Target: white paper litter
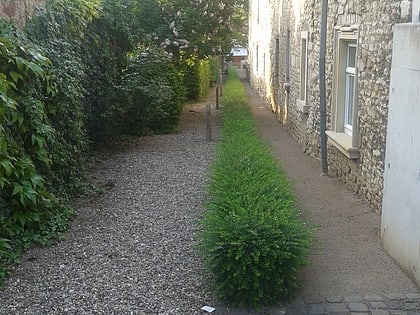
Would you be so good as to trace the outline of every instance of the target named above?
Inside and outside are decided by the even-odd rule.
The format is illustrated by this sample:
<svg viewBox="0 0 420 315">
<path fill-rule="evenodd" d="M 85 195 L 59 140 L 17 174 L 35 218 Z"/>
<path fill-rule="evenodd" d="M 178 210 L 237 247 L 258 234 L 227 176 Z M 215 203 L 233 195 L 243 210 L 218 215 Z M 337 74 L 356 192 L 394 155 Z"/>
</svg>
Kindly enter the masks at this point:
<svg viewBox="0 0 420 315">
<path fill-rule="evenodd" d="M 200 309 L 209 313 L 213 313 L 211 312 L 215 311 L 215 308 L 208 306 L 204 306 Z"/>
</svg>

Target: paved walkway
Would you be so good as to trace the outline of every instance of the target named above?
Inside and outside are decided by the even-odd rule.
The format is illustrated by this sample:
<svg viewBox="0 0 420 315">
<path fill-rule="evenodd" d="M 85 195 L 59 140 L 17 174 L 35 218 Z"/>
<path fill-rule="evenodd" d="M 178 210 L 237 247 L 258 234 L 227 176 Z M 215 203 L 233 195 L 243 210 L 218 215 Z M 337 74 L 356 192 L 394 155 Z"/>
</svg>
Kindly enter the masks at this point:
<svg viewBox="0 0 420 315">
<path fill-rule="evenodd" d="M 247 309 L 229 309 L 225 307 L 216 307 L 216 314 L 246 315 L 251 314 L 296 315 L 305 314 L 316 315 L 320 314 L 365 315 L 420 315 L 420 290 L 398 267 L 381 247 L 379 234 L 380 216 L 337 180 L 327 176 L 321 176 L 320 162 L 303 154 L 302 149 L 284 130 L 282 126 L 251 89 L 247 85 L 247 92 L 252 112 L 260 135 L 269 145 L 282 167 L 294 184 L 298 205 L 306 217 L 318 227 L 316 237 L 315 247 L 310 259 L 310 264 L 301 271 L 300 280 L 303 286 L 296 300 L 278 307 L 255 311 Z"/>
</svg>

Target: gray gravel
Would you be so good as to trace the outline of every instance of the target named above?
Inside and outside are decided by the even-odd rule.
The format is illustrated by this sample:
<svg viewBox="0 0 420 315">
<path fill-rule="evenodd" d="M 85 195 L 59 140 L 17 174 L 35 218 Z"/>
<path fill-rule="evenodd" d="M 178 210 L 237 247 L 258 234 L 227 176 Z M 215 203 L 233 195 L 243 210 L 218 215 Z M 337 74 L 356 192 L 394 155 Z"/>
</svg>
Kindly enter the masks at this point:
<svg viewBox="0 0 420 315">
<path fill-rule="evenodd" d="M 30 249 L 15 267 L 0 294 L 0 314 L 203 314 L 200 307 L 213 304 L 212 296 L 206 289 L 207 277 L 194 245 L 197 222 L 205 195 L 205 186 L 208 175 L 208 168 L 213 156 L 214 142 L 207 142 L 203 103 L 186 107 L 181 124 L 181 130 L 178 134 L 144 137 L 129 141 L 123 150 L 98 160 L 92 173 L 95 184 L 104 189 L 103 193 L 89 199 L 83 199 L 76 202 L 77 214 L 63 240 L 50 247 Z M 213 132 L 217 128 L 215 118 Z"/>
</svg>

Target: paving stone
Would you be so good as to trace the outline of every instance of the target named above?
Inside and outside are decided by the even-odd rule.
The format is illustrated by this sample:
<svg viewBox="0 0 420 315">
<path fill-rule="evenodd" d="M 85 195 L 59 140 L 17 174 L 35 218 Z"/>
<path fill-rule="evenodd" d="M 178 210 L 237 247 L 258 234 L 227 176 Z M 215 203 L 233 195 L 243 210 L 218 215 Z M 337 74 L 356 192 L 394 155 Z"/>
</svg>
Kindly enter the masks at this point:
<svg viewBox="0 0 420 315">
<path fill-rule="evenodd" d="M 366 304 L 362 303 L 354 302 L 352 302 L 348 304 L 348 308 L 353 312 L 368 312 L 369 310 Z"/>
<path fill-rule="evenodd" d="M 325 300 L 330 303 L 341 303 L 343 301 L 343 297 L 341 296 L 329 296 L 325 297 Z"/>
<path fill-rule="evenodd" d="M 349 310 L 344 303 L 328 303 L 325 305 L 325 309 L 328 314 L 333 313 L 342 313 L 349 312 Z"/>
<path fill-rule="evenodd" d="M 324 302 L 324 298 L 320 296 L 316 295 L 312 295 L 314 296 L 306 296 L 303 298 L 305 303 L 308 304 L 317 304 L 322 303 Z"/>
<path fill-rule="evenodd" d="M 389 311 L 385 310 L 372 310 L 372 315 L 388 315 L 390 314 Z"/>
<path fill-rule="evenodd" d="M 374 301 L 376 302 L 369 302 L 369 305 L 371 309 L 385 309 L 389 307 L 383 302 L 378 302 Z"/>
<path fill-rule="evenodd" d="M 416 311 L 420 310 L 420 302 L 419 302 L 408 300 L 403 302 L 403 309 L 405 310 L 409 310 Z"/>
<path fill-rule="evenodd" d="M 386 294 L 385 297 L 390 300 L 401 300 L 406 298 L 406 295 L 402 294 L 398 294 L 392 293 L 390 294 Z"/>
<path fill-rule="evenodd" d="M 299 297 L 297 298 L 288 304 L 288 307 L 293 306 L 291 307 L 300 306 L 298 307 L 302 306 L 305 306 L 305 302 L 303 298 L 301 297 Z"/>
<path fill-rule="evenodd" d="M 406 297 L 411 300 L 420 300 L 420 294 L 407 294 Z"/>
<path fill-rule="evenodd" d="M 321 303 L 317 303 L 319 304 L 308 304 L 308 315 L 317 315 L 324 314 L 324 305 Z"/>
<path fill-rule="evenodd" d="M 408 310 L 407 315 L 420 315 L 420 311 L 409 311 Z"/>
<path fill-rule="evenodd" d="M 384 299 L 384 297 L 383 296 L 370 294 L 371 295 L 365 295 L 365 299 L 368 301 L 383 301 Z"/>
<path fill-rule="evenodd" d="M 343 299 L 347 302 L 362 302 L 364 301 L 362 296 L 358 295 L 351 295 L 353 296 L 348 296 Z"/>
<path fill-rule="evenodd" d="M 401 304 L 403 303 L 399 300 L 390 300 L 388 304 L 388 308 L 392 310 L 398 310 L 402 308 Z"/>
<path fill-rule="evenodd" d="M 300 315 L 306 315 L 306 308 L 307 308 L 302 297 L 300 297 L 288 304 L 286 312 L 286 315 L 295 315 L 293 314 Z"/>
<path fill-rule="evenodd" d="M 290 308 L 288 307 L 286 311 L 285 315 L 306 315 L 308 314 L 305 309 L 297 308 Z"/>
<path fill-rule="evenodd" d="M 351 312 L 350 315 L 370 315 L 370 314 L 365 312 L 361 313 L 360 312 L 354 313 L 356 312 Z"/>
<path fill-rule="evenodd" d="M 270 315 L 285 315 L 286 313 L 286 308 L 284 307 L 272 307 L 267 310 L 266 310 L 265 314 Z"/>
<path fill-rule="evenodd" d="M 405 311 L 399 310 L 391 310 L 390 313 L 390 315 L 407 315 L 409 314 Z"/>
</svg>

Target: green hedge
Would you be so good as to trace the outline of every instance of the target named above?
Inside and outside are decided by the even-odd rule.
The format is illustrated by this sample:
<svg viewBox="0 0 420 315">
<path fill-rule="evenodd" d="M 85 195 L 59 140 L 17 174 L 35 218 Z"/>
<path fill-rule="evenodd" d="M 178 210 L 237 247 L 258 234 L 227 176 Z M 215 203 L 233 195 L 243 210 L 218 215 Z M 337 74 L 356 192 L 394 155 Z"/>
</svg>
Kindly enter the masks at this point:
<svg viewBox="0 0 420 315">
<path fill-rule="evenodd" d="M 208 59 L 203 60 L 193 59 L 188 59 L 183 66 L 184 85 L 186 89 L 186 95 L 188 100 L 193 101 L 200 101 L 204 100 L 207 96 L 209 92 L 209 88 L 214 76 L 214 73 L 210 73 L 210 60 Z M 214 69 L 211 70 L 214 72 Z"/>
<path fill-rule="evenodd" d="M 212 86 L 218 81 L 219 75 L 219 58 L 216 56 L 214 56 L 209 58 L 209 74 L 210 86 Z"/>
<path fill-rule="evenodd" d="M 123 107 L 124 112 L 122 121 L 124 121 L 126 128 L 125 133 L 132 134 L 157 133 L 166 133 L 175 131 L 178 126 L 182 106 L 185 100 L 184 88 L 182 84 L 182 77 L 169 58 L 165 58 L 163 51 L 157 50 L 146 52 L 140 52 L 129 62 L 129 66 L 122 80 L 121 86 L 126 103 Z"/>
<path fill-rule="evenodd" d="M 46 177 L 48 187 L 61 198 L 70 198 L 75 194 L 80 192 L 84 187 L 84 176 L 89 140 L 85 130 L 85 116 L 83 112 L 83 101 L 86 91 L 83 86 L 86 68 L 82 61 L 82 53 L 80 47 L 80 41 L 90 20 L 98 14 L 93 5 L 95 0 L 86 1 L 78 0 L 71 2 L 63 0 L 47 1 L 45 9 L 39 9 L 27 24 L 25 30 L 28 38 L 39 47 L 52 63 L 53 75 L 51 79 L 56 89 L 56 94 L 52 97 L 45 98 L 46 105 L 49 110 L 48 115 L 49 122 L 59 140 L 49 147 L 52 161 L 48 168 L 43 170 Z"/>
<path fill-rule="evenodd" d="M 305 256 L 309 247 L 311 238 L 311 229 L 300 218 L 296 210 L 295 199 L 288 180 L 267 148 L 259 138 L 248 107 L 244 89 L 234 71 L 230 69 L 228 81 L 224 88 L 223 107 L 223 121 L 221 133 L 221 140 L 216 149 L 216 158 L 213 164 L 206 212 L 201 222 L 201 228 L 199 246 L 209 269 L 214 276 L 216 295 L 223 301 L 233 305 L 243 305 L 255 306 L 275 304 L 280 299 L 290 298 L 298 287 L 296 276 L 300 267 L 305 264 Z"/>
</svg>

